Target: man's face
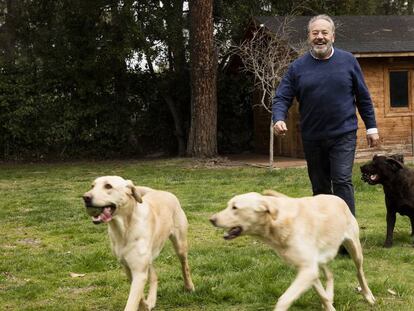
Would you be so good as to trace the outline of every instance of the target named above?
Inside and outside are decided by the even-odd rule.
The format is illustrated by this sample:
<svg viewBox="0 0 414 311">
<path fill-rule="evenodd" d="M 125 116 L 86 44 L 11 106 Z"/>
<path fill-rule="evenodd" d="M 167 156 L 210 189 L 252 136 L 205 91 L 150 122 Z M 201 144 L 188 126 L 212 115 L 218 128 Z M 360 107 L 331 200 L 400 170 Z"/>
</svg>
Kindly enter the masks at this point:
<svg viewBox="0 0 414 311">
<path fill-rule="evenodd" d="M 308 41 L 311 47 L 313 55 L 318 58 L 323 59 L 327 58 L 330 55 L 333 42 L 334 42 L 334 34 L 332 29 L 332 25 L 327 21 L 323 19 L 319 19 L 310 24 L 309 31 Z"/>
</svg>

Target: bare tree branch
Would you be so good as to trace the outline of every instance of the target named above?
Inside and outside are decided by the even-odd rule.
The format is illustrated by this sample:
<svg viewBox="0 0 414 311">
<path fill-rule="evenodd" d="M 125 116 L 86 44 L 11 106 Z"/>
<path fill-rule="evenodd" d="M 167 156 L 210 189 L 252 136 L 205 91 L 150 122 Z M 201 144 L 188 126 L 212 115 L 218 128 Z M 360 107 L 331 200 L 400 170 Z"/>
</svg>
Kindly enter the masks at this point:
<svg viewBox="0 0 414 311">
<path fill-rule="evenodd" d="M 243 64 L 243 71 L 247 72 L 253 75 L 255 88 L 262 92 L 261 101 L 260 105 L 271 115 L 272 98 L 276 89 L 287 70 L 291 62 L 305 52 L 305 42 L 295 42 L 295 48 L 290 40 L 293 29 L 290 25 L 294 19 L 294 16 L 287 16 L 282 19 L 276 31 L 271 31 L 262 25 L 258 27 L 252 32 L 250 37 L 246 39 L 240 44 L 231 45 L 231 53 L 240 57 Z M 273 128 L 271 123 L 270 158 L 270 167 L 273 167 Z"/>
</svg>

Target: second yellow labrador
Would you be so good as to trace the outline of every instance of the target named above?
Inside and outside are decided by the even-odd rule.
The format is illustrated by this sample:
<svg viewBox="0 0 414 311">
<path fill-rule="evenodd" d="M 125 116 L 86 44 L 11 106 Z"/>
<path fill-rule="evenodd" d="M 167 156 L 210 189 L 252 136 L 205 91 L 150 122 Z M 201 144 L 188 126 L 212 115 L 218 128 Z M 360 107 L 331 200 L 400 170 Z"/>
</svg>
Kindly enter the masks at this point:
<svg viewBox="0 0 414 311">
<path fill-rule="evenodd" d="M 130 181 L 118 176 L 105 176 L 97 178 L 93 183 L 92 189 L 83 195 L 87 212 L 95 224 L 108 223 L 108 230 L 112 251 L 123 266 L 127 275 L 131 282 L 130 292 L 124 311 L 149 310 L 155 307 L 157 292 L 157 275 L 153 266 L 153 261 L 160 253 L 166 240 L 170 239 L 181 262 L 185 288 L 190 291 L 195 290 L 191 278 L 187 255 L 188 250 L 187 241 L 187 232 L 188 224 L 186 216 L 177 198 L 170 192 L 156 190 L 146 187 L 137 187 Z M 144 288 L 148 278 L 149 286 L 147 300 L 144 296 Z"/>
<path fill-rule="evenodd" d="M 311 197 L 295 198 L 288 197 L 280 193 L 269 191 L 264 195 L 252 192 L 235 196 L 228 203 L 226 209 L 212 216 L 210 220 L 214 226 L 226 229 L 224 239 L 233 239 L 243 234 L 257 236 L 273 248 L 279 256 L 298 270 L 296 278 L 290 286 L 278 300 L 274 310 L 279 311 L 287 310 L 295 300 L 311 287 L 315 289 L 322 301 L 325 310 L 336 310 L 333 306 L 334 288 L 333 274 L 326 265 L 335 257 L 341 244 L 343 244 L 351 256 L 356 266 L 358 280 L 360 284 L 362 296 L 371 304 L 375 304 L 375 299 L 367 284 L 362 267 L 363 261 L 362 249 L 359 239 L 359 228 L 356 220 L 343 200 L 333 195 L 320 195 Z M 323 271 L 326 277 L 326 288 L 324 288 L 319 278 L 319 267 Z"/>
</svg>

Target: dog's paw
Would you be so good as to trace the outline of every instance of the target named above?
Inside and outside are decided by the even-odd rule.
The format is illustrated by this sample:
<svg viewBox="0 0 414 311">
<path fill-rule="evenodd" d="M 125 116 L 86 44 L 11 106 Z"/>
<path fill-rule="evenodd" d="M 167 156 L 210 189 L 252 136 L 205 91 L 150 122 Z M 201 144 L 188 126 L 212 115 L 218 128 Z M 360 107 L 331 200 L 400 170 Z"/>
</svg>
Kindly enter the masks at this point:
<svg viewBox="0 0 414 311">
<path fill-rule="evenodd" d="M 385 240 L 383 247 L 386 248 L 391 248 L 393 244 L 392 242 L 386 241 Z"/>
<path fill-rule="evenodd" d="M 189 284 L 185 285 L 185 290 L 188 292 L 194 292 L 195 290 L 195 288 L 192 282 L 191 284 Z"/>
<path fill-rule="evenodd" d="M 328 306 L 323 305 L 322 303 L 321 308 L 321 309 L 325 311 L 336 311 L 336 310 L 331 302 L 330 301 Z"/>
<path fill-rule="evenodd" d="M 369 304 L 374 305 L 376 302 L 376 298 L 372 295 L 374 294 L 370 293 L 365 296 L 365 297 Z"/>
<path fill-rule="evenodd" d="M 363 295 L 366 300 L 367 300 L 369 304 L 374 305 L 376 301 L 376 299 L 369 288 L 368 287 L 365 291 L 359 286 L 357 286 L 356 289 L 356 291 Z"/>
</svg>

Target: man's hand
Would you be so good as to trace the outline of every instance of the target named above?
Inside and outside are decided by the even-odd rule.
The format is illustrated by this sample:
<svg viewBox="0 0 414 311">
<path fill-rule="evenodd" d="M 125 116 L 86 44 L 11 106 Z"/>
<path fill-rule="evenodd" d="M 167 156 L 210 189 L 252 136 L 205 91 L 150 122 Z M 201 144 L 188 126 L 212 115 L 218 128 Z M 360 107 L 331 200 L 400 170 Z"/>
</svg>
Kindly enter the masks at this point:
<svg viewBox="0 0 414 311">
<path fill-rule="evenodd" d="M 374 133 L 372 134 L 367 134 L 367 142 L 369 147 L 375 147 L 379 146 L 380 142 L 379 136 L 378 133 Z"/>
<path fill-rule="evenodd" d="M 283 121 L 277 121 L 273 126 L 274 131 L 275 135 L 277 135 L 284 136 L 288 130 L 285 122 Z"/>
</svg>

